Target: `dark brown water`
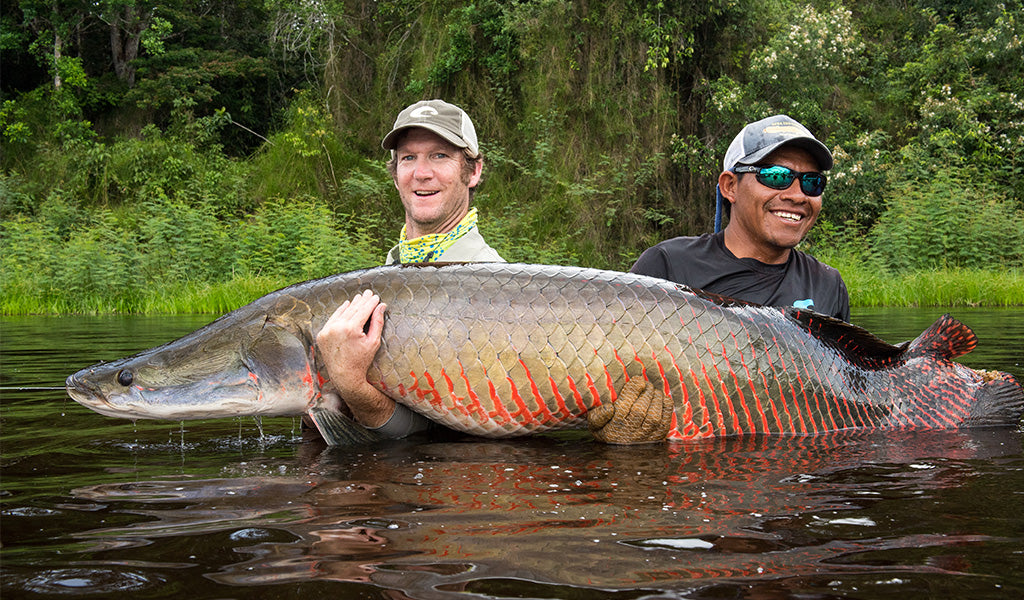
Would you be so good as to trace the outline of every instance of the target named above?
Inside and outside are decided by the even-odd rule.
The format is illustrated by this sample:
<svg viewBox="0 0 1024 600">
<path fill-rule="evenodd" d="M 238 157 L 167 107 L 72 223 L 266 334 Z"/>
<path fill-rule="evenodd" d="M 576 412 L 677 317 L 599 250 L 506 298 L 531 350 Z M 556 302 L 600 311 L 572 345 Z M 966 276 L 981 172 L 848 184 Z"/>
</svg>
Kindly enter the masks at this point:
<svg viewBox="0 0 1024 600">
<path fill-rule="evenodd" d="M 628 447 L 603 446 L 578 433 L 511 441 L 413 440 L 360 448 L 332 448 L 304 439 L 293 419 L 131 423 L 97 415 L 68 399 L 60 387 L 66 375 L 97 360 L 117 358 L 182 335 L 205 323 L 209 317 L 28 318 L 0 318 L 0 597 L 7 598 L 467 598 L 1016 598 L 1024 594 L 1024 452 L 1021 434 L 1012 429 L 846 435 L 813 438 L 751 437 L 701 443 Z M 962 361 L 974 367 L 1007 370 L 1024 379 L 1024 310 L 954 310 L 978 334 L 982 344 Z M 893 343 L 913 338 L 941 314 L 937 309 L 855 311 L 854 320 Z"/>
</svg>

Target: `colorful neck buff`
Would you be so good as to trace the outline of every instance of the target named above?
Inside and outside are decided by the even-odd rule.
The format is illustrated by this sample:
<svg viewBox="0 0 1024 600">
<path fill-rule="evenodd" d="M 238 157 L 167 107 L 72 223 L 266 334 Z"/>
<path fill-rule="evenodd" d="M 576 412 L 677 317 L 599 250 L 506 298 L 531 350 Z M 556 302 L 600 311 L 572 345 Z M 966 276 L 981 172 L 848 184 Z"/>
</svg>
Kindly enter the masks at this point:
<svg viewBox="0 0 1024 600">
<path fill-rule="evenodd" d="M 406 228 L 403 226 L 399 243 L 399 259 L 401 263 L 412 263 L 429 262 L 435 259 L 460 238 L 477 225 L 477 208 L 471 208 L 465 217 L 451 231 L 441 234 L 429 234 L 410 240 L 406 236 Z"/>
</svg>

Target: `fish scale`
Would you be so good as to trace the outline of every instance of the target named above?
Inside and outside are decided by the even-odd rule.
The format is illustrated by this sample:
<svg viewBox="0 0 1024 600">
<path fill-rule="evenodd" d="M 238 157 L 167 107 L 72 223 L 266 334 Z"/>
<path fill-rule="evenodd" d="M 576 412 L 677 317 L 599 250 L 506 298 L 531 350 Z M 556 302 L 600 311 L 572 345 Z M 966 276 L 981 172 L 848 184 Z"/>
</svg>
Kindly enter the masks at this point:
<svg viewBox="0 0 1024 600">
<path fill-rule="evenodd" d="M 761 433 L 810 435 L 855 428 L 934 428 L 1017 423 L 1024 403 L 1024 390 L 1006 373 L 984 375 L 953 361 L 978 343 L 971 330 L 947 314 L 914 341 L 895 347 L 852 325 L 805 310 L 756 306 L 699 292 L 671 282 L 627 273 L 570 267 L 495 263 L 385 267 L 347 273 L 283 288 L 229 314 L 188 336 L 129 358 L 84 369 L 67 379 L 70 396 L 101 413 L 132 418 L 201 418 L 255 414 L 298 414 L 319 407 L 320 387 L 326 376 L 311 342 L 336 307 L 364 289 L 374 290 L 387 306 L 381 345 L 367 379 L 390 397 L 450 428 L 485 437 L 507 437 L 581 426 L 589 409 L 613 401 L 628 380 L 641 377 L 671 397 L 675 407 L 670 437 L 680 439 Z M 132 385 L 119 385 L 127 372 Z"/>
</svg>

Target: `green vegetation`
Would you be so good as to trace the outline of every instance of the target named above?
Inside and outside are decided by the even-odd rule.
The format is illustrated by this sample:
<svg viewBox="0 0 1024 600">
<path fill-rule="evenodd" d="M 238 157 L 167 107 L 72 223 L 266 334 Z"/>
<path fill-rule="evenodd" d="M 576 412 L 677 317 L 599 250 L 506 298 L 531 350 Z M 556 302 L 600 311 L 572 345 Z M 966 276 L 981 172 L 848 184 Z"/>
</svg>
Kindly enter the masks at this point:
<svg viewBox="0 0 1024 600">
<path fill-rule="evenodd" d="M 332 0 L 328 2 L 183 0 L 168 2 L 23 0 L 0 8 L 0 92 L 0 312 L 223 312 L 288 283 L 378 264 L 398 236 L 402 212 L 377 144 L 401 107 L 421 98 L 443 97 L 468 109 L 478 128 L 488 165 L 477 201 L 487 239 L 509 260 L 626 269 L 644 248 L 664 238 L 711 230 L 714 182 L 725 147 L 744 122 L 782 111 L 806 123 L 837 155 L 819 224 L 802 248 L 842 270 L 855 305 L 1024 305 L 1024 11 L 1020 0 L 1002 2 L 725 0 L 671 2 L 627 0 L 580 4 L 562 0 L 436 2 Z"/>
</svg>

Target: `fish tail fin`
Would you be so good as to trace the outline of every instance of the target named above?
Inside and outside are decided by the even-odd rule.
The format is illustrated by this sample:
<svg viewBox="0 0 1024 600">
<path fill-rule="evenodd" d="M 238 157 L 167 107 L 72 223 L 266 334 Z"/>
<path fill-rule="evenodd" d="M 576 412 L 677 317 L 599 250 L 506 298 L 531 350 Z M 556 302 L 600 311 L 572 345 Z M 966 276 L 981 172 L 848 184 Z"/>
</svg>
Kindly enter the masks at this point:
<svg viewBox="0 0 1024 600">
<path fill-rule="evenodd" d="M 946 313 L 912 342 L 907 350 L 907 357 L 920 356 L 931 356 L 949 360 L 967 354 L 976 348 L 978 340 L 976 336 L 970 328 L 950 315 Z"/>
<path fill-rule="evenodd" d="M 333 446 L 348 446 L 376 442 L 384 439 L 381 435 L 367 429 L 343 413 L 326 407 L 318 406 L 308 410 L 308 414 L 327 444 Z"/>
<path fill-rule="evenodd" d="M 1024 426 L 1024 389 L 1018 381 L 1010 374 L 996 371 L 979 372 L 986 381 L 976 392 L 971 410 L 964 422 L 966 426 L 998 426 L 1013 425 Z"/>
</svg>

